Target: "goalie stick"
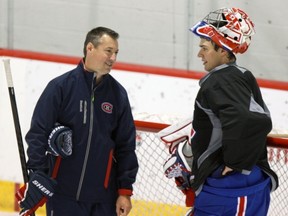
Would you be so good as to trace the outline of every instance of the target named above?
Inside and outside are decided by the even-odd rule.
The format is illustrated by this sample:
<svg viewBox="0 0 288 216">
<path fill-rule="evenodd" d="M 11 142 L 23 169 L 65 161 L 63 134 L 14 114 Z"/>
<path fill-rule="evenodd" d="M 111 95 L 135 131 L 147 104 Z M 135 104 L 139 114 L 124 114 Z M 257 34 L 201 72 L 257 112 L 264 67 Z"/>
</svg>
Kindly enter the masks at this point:
<svg viewBox="0 0 288 216">
<path fill-rule="evenodd" d="M 17 106 L 15 93 L 12 76 L 10 64 L 10 59 L 5 59 L 3 60 L 6 76 L 10 100 L 12 111 L 17 141 L 18 146 L 18 150 L 20 158 L 22 173 L 25 184 L 29 181 L 29 177 L 27 167 L 25 154 L 22 137 L 20 123 L 19 119 Z M 31 216 L 35 215 L 36 214 L 32 213 Z"/>
</svg>

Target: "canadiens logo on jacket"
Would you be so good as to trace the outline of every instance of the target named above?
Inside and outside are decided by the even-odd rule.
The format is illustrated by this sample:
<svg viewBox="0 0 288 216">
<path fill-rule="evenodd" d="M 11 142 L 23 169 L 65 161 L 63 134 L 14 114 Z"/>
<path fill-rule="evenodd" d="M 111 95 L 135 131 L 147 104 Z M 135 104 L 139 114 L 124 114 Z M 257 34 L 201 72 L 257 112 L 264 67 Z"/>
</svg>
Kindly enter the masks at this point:
<svg viewBox="0 0 288 216">
<path fill-rule="evenodd" d="M 113 105 L 111 103 L 107 102 L 103 102 L 101 106 L 102 110 L 107 113 L 110 114 L 111 114 L 113 109 Z"/>
</svg>

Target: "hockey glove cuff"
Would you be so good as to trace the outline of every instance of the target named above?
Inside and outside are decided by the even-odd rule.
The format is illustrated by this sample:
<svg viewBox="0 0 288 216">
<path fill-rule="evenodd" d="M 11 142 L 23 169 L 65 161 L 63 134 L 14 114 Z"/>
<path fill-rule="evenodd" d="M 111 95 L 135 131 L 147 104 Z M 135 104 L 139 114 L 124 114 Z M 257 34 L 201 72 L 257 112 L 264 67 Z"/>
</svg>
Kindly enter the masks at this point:
<svg viewBox="0 0 288 216">
<path fill-rule="evenodd" d="M 194 205 L 195 196 L 195 192 L 191 189 L 193 188 L 183 188 L 182 185 L 183 181 L 180 177 L 180 180 L 179 178 L 175 178 L 175 182 L 177 186 L 177 188 L 179 188 L 186 197 L 185 199 L 185 203 L 186 207 L 193 207 Z"/>
<path fill-rule="evenodd" d="M 46 203 L 47 199 L 53 196 L 54 195 L 54 191 L 57 184 L 55 180 L 49 177 L 44 173 L 40 171 L 36 171 L 30 175 L 30 179 L 28 183 L 27 183 L 17 191 L 15 195 L 18 201 L 19 205 L 21 209 L 20 214 L 22 216 L 30 215 L 32 213 L 37 210 L 37 208 L 41 206 Z"/>
</svg>

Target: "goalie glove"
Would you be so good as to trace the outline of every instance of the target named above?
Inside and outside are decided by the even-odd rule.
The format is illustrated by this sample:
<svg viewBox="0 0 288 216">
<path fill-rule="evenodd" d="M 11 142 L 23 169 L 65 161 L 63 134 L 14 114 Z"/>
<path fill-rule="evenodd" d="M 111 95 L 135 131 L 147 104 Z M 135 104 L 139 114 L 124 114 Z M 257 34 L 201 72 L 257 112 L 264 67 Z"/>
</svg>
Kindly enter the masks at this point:
<svg viewBox="0 0 288 216">
<path fill-rule="evenodd" d="M 72 130 L 69 128 L 68 127 L 57 124 L 50 134 L 48 140 L 48 153 L 50 153 L 55 156 L 60 156 L 63 158 L 65 158 L 71 155 L 72 153 Z"/>
<path fill-rule="evenodd" d="M 37 172 L 32 172 L 30 175 L 30 180 L 24 186 L 19 189 L 15 195 L 19 205 L 21 209 L 20 214 L 22 216 L 27 216 L 31 214 L 36 211 L 39 207 L 46 203 L 47 199 L 53 196 L 54 195 L 54 191 L 57 184 L 57 182 L 41 171 L 35 171 Z"/>
<path fill-rule="evenodd" d="M 175 151 L 180 142 L 188 141 L 189 145 L 191 145 L 191 139 L 194 134 L 194 131 L 192 127 L 192 119 L 190 118 L 183 121 L 165 128 L 156 134 L 156 135 L 169 149 L 169 153 L 171 154 Z"/>
</svg>

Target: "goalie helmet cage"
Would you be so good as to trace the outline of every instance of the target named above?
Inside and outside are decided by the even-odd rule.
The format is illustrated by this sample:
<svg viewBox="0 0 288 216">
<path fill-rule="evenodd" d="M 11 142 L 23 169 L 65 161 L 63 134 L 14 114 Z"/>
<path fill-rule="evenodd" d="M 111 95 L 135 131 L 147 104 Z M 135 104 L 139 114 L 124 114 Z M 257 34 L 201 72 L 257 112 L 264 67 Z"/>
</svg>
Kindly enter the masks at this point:
<svg viewBox="0 0 288 216">
<path fill-rule="evenodd" d="M 165 161 L 170 156 L 167 147 L 156 137 L 156 133 L 168 126 L 168 124 L 158 123 L 149 121 L 135 120 L 136 130 L 137 128 L 136 145 L 136 151 L 139 162 L 139 169 L 135 184 L 134 183 L 133 208 L 130 215 L 151 215 L 156 216 L 171 215 L 180 216 L 184 215 L 189 208 L 185 207 L 185 198 L 183 193 L 177 189 L 174 181 L 165 177 L 163 170 L 163 165 Z M 268 159 L 273 170 L 278 174 L 279 180 L 279 186 L 277 190 L 271 193 L 271 201 L 268 216 L 281 215 L 288 215 L 288 182 L 286 181 L 288 176 L 288 138 L 282 138 L 278 137 L 268 137 L 267 141 L 268 147 Z"/>
</svg>

